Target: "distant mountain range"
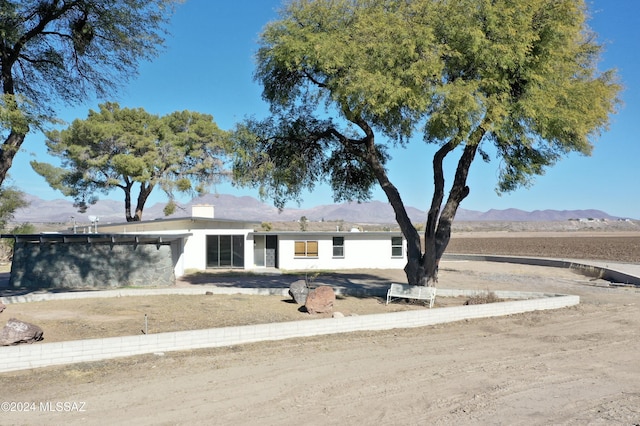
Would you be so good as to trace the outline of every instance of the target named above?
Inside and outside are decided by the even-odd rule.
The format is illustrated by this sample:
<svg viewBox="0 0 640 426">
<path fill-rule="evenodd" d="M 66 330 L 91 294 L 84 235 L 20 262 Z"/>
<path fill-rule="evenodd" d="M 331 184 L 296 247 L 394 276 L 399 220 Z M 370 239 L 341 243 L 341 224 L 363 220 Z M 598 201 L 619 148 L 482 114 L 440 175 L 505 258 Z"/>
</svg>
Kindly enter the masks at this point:
<svg viewBox="0 0 640 426">
<path fill-rule="evenodd" d="M 328 221 L 341 220 L 348 222 L 366 224 L 395 224 L 395 216 L 389 203 L 377 201 L 362 203 L 349 203 L 322 205 L 307 209 L 284 209 L 281 213 L 275 207 L 248 196 L 238 197 L 227 194 L 208 194 L 194 199 L 189 203 L 181 206 L 171 218 L 191 216 L 191 205 L 211 204 L 215 206 L 215 217 L 220 218 L 264 222 L 294 221 L 304 216 L 311 221 Z M 53 200 L 43 200 L 34 196 L 26 195 L 30 205 L 16 212 L 14 221 L 20 223 L 68 223 L 72 221 L 71 217 L 80 224 L 89 222 L 89 214 L 98 217 L 100 223 L 117 222 L 124 222 L 124 203 L 113 200 L 102 200 L 90 207 L 86 213 L 78 213 L 70 200 L 61 199 Z M 459 209 L 456 216 L 456 221 L 514 221 L 531 222 L 560 221 L 572 219 L 588 218 L 614 220 L 620 219 L 599 210 L 538 210 L 530 212 L 517 209 L 491 210 L 484 212 L 463 209 Z M 166 217 L 163 215 L 164 202 L 145 207 L 142 220 L 152 220 Z M 426 212 L 412 207 L 407 207 L 408 213 L 414 223 L 423 223 L 426 219 Z"/>
</svg>

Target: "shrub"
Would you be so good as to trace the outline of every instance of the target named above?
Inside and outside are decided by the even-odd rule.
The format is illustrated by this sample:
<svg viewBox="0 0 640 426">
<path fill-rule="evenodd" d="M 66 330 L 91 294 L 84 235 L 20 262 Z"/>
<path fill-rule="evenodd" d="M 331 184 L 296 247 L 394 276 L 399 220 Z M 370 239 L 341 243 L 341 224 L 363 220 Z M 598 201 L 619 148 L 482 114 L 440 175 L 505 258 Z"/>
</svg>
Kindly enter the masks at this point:
<svg viewBox="0 0 640 426">
<path fill-rule="evenodd" d="M 490 291 L 486 291 L 477 294 L 473 296 L 464 303 L 464 305 L 476 305 L 481 304 L 494 303 L 502 301 L 502 299 L 498 298 L 494 292 Z"/>
<path fill-rule="evenodd" d="M 12 260 L 13 255 L 14 239 L 2 239 L 0 242 L 0 262 L 8 262 Z M 36 232 L 35 228 L 32 224 L 24 223 L 26 224 L 19 225 L 10 230 L 9 234 L 32 234 Z"/>
</svg>

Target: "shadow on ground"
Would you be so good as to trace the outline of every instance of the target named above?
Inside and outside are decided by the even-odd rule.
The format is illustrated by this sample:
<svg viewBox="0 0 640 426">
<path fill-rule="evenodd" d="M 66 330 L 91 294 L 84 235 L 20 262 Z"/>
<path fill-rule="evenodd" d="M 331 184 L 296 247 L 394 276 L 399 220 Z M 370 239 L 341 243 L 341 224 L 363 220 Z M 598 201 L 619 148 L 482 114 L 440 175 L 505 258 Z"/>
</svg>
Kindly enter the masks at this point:
<svg viewBox="0 0 640 426">
<path fill-rule="evenodd" d="M 379 290 L 386 289 L 391 282 L 390 278 L 367 273 L 343 272 L 330 272 L 317 274 L 293 273 L 282 274 L 278 272 L 261 274 L 237 272 L 207 272 L 183 276 L 176 280 L 176 286 L 207 286 L 249 288 L 289 288 L 294 281 L 309 279 L 311 289 L 325 284 L 335 288 L 345 288 L 355 293 L 362 291 Z M 9 273 L 0 273 L 0 297 L 17 296 L 32 293 L 59 293 L 85 291 L 98 291 L 106 289 L 86 288 L 51 288 L 35 289 L 13 288 L 9 287 Z"/>
<path fill-rule="evenodd" d="M 378 289 L 390 285 L 390 280 L 376 275 L 364 273 L 338 273 L 332 272 L 322 273 L 311 278 L 306 273 L 292 274 L 253 274 L 231 273 L 199 273 L 182 277 L 177 281 L 177 285 L 211 285 L 221 287 L 256 288 L 289 288 L 294 281 L 309 279 L 311 288 L 323 285 L 353 289 Z"/>
</svg>

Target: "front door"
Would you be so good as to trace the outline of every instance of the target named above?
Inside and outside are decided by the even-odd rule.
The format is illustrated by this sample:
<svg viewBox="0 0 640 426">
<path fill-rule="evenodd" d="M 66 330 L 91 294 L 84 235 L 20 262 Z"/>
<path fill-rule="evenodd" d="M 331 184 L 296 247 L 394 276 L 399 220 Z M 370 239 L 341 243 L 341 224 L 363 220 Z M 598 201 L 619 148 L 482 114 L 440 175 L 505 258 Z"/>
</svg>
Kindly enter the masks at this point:
<svg viewBox="0 0 640 426">
<path fill-rule="evenodd" d="M 278 267 L 277 256 L 277 249 L 278 241 L 276 235 L 267 235 L 266 238 L 265 264 L 267 268 L 268 267 L 276 268 Z"/>
</svg>

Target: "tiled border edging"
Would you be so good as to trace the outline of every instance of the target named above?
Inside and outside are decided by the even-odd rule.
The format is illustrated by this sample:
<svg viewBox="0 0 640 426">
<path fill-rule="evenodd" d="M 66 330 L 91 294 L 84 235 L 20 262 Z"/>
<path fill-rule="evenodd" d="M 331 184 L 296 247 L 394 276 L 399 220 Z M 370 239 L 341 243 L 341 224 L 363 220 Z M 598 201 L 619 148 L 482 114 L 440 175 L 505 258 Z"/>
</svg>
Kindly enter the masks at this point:
<svg viewBox="0 0 640 426">
<path fill-rule="evenodd" d="M 108 338 L 0 347 L 0 372 L 4 372 L 57 365 L 100 360 L 152 353 L 228 346 L 270 340 L 275 340 L 359 331 L 367 331 L 419 327 L 468 319 L 510 315 L 532 311 L 563 308 L 579 304 L 579 296 L 555 294 L 493 291 L 499 297 L 509 297 L 523 300 L 477 305 L 367 315 L 242 326 Z M 211 287 L 194 289 L 134 290 L 112 290 L 124 296 L 146 293 L 165 294 L 166 290 L 178 290 L 180 294 L 202 294 L 206 291 L 221 293 L 286 294 L 289 289 L 248 289 Z M 437 289 L 440 296 L 475 295 L 478 291 L 468 290 Z M 42 294 L 50 300 L 67 296 L 82 297 L 81 293 Z M 89 297 L 110 297 L 101 295 L 109 292 L 91 292 Z M 20 302 L 3 298 L 4 303 Z M 349 292 L 340 290 L 343 295 Z M 30 295 L 29 299 L 39 295 Z M 27 296 L 14 296 L 22 298 Z"/>
</svg>

